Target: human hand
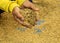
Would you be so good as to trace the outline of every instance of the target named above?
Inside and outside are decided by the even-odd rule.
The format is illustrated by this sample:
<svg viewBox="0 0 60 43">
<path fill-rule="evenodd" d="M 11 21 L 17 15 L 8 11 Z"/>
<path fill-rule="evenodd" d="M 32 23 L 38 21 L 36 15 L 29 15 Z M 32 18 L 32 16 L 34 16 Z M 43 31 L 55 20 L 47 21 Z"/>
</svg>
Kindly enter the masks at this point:
<svg viewBox="0 0 60 43">
<path fill-rule="evenodd" d="M 20 12 L 20 11 L 19 7 L 15 7 L 12 12 L 13 16 L 15 19 L 17 21 L 22 25 L 26 27 L 31 28 L 31 25 L 27 23 L 24 23 L 24 18 Z"/>
</svg>

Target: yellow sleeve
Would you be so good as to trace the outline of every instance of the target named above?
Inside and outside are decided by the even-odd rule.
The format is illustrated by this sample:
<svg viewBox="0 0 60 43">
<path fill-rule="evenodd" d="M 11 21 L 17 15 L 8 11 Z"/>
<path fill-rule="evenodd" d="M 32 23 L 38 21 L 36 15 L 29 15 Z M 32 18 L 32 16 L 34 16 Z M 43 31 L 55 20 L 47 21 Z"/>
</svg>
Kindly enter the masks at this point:
<svg viewBox="0 0 60 43">
<path fill-rule="evenodd" d="M 20 8 L 21 6 L 24 2 L 26 0 L 17 0 L 15 1 L 19 4 Z"/>
<path fill-rule="evenodd" d="M 16 2 L 7 0 L 0 0 L 0 9 L 1 9 L 7 12 L 12 12 L 13 8 L 17 6 L 19 7 L 19 6 Z"/>
</svg>

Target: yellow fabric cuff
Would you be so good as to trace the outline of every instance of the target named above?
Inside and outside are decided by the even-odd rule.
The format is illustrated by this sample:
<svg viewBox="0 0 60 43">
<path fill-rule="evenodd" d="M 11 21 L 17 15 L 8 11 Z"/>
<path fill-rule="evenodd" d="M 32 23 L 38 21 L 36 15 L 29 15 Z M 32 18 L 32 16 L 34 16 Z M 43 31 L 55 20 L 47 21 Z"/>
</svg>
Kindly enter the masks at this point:
<svg viewBox="0 0 60 43">
<path fill-rule="evenodd" d="M 15 1 L 19 4 L 20 8 L 21 6 L 24 2 L 26 0 L 17 0 Z"/>
<path fill-rule="evenodd" d="M 18 7 L 20 6 L 16 3 L 11 3 L 8 10 L 9 10 L 9 13 L 10 11 L 11 13 L 14 8 L 15 7 L 19 6 Z"/>
</svg>

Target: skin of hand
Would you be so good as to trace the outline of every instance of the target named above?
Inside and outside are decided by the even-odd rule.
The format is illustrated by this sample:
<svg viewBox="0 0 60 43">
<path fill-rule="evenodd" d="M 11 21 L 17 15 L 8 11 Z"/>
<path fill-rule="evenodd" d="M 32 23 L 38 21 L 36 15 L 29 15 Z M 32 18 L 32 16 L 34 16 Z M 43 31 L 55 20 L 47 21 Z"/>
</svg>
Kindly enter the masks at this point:
<svg viewBox="0 0 60 43">
<path fill-rule="evenodd" d="M 29 26 L 31 25 L 29 24 L 25 24 L 24 22 L 24 18 L 20 12 L 20 8 L 16 6 L 13 10 L 12 12 L 13 16 L 15 19 L 17 21 L 21 24 L 28 27 Z M 30 8 L 35 11 L 38 11 L 39 9 L 35 7 L 35 5 L 29 1 L 27 0 L 23 3 L 23 5 L 21 6 L 25 7 Z"/>
</svg>

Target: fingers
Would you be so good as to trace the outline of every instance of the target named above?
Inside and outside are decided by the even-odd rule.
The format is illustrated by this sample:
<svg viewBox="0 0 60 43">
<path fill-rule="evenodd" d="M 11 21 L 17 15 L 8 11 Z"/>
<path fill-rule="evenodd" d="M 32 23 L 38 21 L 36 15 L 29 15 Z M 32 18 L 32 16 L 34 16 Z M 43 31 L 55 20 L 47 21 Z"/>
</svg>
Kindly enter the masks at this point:
<svg viewBox="0 0 60 43">
<path fill-rule="evenodd" d="M 22 21 L 24 21 L 24 19 L 21 13 L 20 14 L 20 10 L 17 6 L 13 11 L 12 14 L 13 12 L 13 16 L 14 15 Z"/>
<path fill-rule="evenodd" d="M 38 11 L 39 10 L 34 4 L 27 0 L 27 1 L 24 2 L 23 6 L 29 8 L 34 9 L 32 10 Z"/>
<path fill-rule="evenodd" d="M 14 15 L 15 20 L 21 24 L 22 25 L 28 28 L 31 28 L 33 26 L 29 25 L 31 24 L 25 23 L 15 16 Z"/>
<path fill-rule="evenodd" d="M 30 8 L 36 11 L 40 10 L 32 3 L 31 2 Z"/>
<path fill-rule="evenodd" d="M 20 19 L 22 21 L 24 21 L 24 19 L 21 13 L 20 15 L 20 12 L 16 12 L 16 17 Z"/>
<path fill-rule="evenodd" d="M 14 15 L 15 20 L 21 24 L 23 24 L 23 21 L 22 21 L 18 18 L 15 16 Z"/>
</svg>

